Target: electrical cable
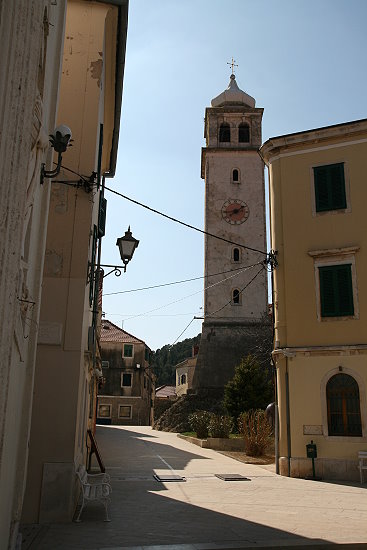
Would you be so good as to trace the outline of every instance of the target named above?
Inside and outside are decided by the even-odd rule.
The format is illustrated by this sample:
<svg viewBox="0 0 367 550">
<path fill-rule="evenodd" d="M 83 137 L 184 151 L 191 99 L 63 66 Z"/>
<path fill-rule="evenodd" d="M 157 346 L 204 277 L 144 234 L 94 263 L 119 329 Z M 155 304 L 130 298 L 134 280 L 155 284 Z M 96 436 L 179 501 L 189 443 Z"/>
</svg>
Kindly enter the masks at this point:
<svg viewBox="0 0 367 550">
<path fill-rule="evenodd" d="M 198 277 L 177 281 L 156 285 L 134 289 L 109 293 L 103 293 L 103 296 L 107 296 L 121 294 L 130 293 L 140 291 L 147 290 L 179 284 L 204 279 L 205 275 Z M 216 276 L 236 271 L 243 270 L 243 265 L 242 267 L 228 270 L 209 275 L 208 274 L 207 278 Z"/>
<path fill-rule="evenodd" d="M 261 268 L 249 282 L 240 290 L 239 295 L 243 293 L 245 289 L 249 287 L 250 285 L 262 271 L 264 269 L 265 269 L 263 265 Z M 170 348 L 174 345 L 189 327 L 193 321 L 199 319 L 194 317 L 176 339 L 170 346 Z M 231 299 L 230 301 L 220 308 L 211 314 L 205 316 L 204 319 L 208 317 L 212 316 L 216 313 L 217 313 L 223 309 L 233 301 Z"/>
<path fill-rule="evenodd" d="M 173 305 L 198 294 L 204 292 L 204 291 L 224 282 L 258 265 L 262 265 L 262 262 L 258 262 L 241 270 L 235 273 L 231 276 L 220 280 L 204 288 L 189 295 L 185 296 L 167 304 L 158 307 L 143 313 L 138 314 L 133 316 L 127 317 L 123 320 L 129 320 L 134 319 L 140 317 L 146 316 L 149 314 L 169 306 Z"/>
<path fill-rule="evenodd" d="M 261 267 L 261 268 L 249 282 L 239 291 L 239 295 L 241 295 L 244 291 L 256 278 L 262 271 L 264 268 L 264 266 Z M 215 311 L 204 316 L 204 320 L 205 319 L 214 315 L 222 310 L 227 306 L 232 303 L 232 299 L 231 299 L 223 306 Z"/>
<path fill-rule="evenodd" d="M 104 189 L 133 203 L 170 220 L 201 233 L 212 237 L 217 239 L 240 247 L 245 249 L 265 255 L 268 259 L 270 253 L 251 247 L 247 246 L 214 234 L 198 228 L 159 211 L 125 195 L 105 186 Z M 65 166 L 61 165 L 62 168 L 80 177 L 87 184 L 91 184 L 90 177 L 84 176 Z"/>
<path fill-rule="evenodd" d="M 185 328 L 176 339 L 169 347 L 170 348 L 174 345 L 189 327 L 191 324 L 195 319 L 195 317 L 194 317 Z"/>
<path fill-rule="evenodd" d="M 256 249 L 219 236 L 198 228 L 194 226 L 163 213 L 127 196 L 120 193 L 110 188 L 106 187 L 105 186 L 105 190 L 109 191 L 133 203 L 170 220 L 201 233 L 206 235 L 228 243 L 238 246 L 242 248 L 268 256 L 268 253 L 261 250 Z"/>
<path fill-rule="evenodd" d="M 89 180 L 89 176 L 84 176 L 73 170 L 63 165 L 61 165 L 61 169 L 62 168 L 67 171 L 73 174 L 78 176 L 83 180 L 86 182 L 90 181 Z M 55 161 L 54 164 L 57 164 Z"/>
</svg>

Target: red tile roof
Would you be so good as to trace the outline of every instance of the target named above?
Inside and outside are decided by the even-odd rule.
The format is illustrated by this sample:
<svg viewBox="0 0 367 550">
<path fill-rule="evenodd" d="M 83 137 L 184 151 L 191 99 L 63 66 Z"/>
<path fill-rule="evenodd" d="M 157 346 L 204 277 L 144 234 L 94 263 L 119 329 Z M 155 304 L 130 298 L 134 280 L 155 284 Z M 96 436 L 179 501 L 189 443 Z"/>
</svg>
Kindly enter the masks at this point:
<svg viewBox="0 0 367 550">
<path fill-rule="evenodd" d="M 102 319 L 101 324 L 101 342 L 110 342 L 133 343 L 141 343 L 145 345 L 145 342 L 141 340 L 130 334 L 114 324 L 110 321 L 106 319 Z"/>
<path fill-rule="evenodd" d="M 176 395 L 176 387 L 174 386 L 164 385 L 162 386 L 157 388 L 155 394 L 156 398 L 164 398 L 175 397 Z"/>
</svg>

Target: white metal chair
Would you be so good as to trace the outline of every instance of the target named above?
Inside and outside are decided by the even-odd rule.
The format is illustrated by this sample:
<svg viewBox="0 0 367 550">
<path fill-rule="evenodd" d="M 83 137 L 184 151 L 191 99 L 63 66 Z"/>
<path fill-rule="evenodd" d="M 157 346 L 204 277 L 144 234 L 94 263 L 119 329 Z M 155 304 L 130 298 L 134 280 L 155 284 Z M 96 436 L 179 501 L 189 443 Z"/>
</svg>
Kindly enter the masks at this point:
<svg viewBox="0 0 367 550">
<path fill-rule="evenodd" d="M 110 494 L 113 492 L 110 484 L 110 477 L 107 473 L 88 474 L 84 465 L 80 465 L 76 472 L 78 478 L 81 486 L 82 502 L 79 513 L 75 521 L 77 522 L 81 522 L 80 517 L 83 509 L 87 502 L 92 501 L 98 501 L 102 502 L 105 508 L 105 521 L 111 521 L 108 514 L 108 510 L 107 506 L 110 501 Z"/>
</svg>

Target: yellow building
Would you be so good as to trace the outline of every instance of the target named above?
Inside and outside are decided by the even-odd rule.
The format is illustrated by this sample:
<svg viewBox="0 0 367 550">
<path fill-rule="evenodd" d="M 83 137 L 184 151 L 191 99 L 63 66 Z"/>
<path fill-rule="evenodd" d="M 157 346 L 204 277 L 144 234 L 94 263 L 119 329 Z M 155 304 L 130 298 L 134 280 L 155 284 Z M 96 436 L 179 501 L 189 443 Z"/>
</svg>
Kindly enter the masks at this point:
<svg viewBox="0 0 367 550">
<path fill-rule="evenodd" d="M 187 358 L 179 363 L 173 367 L 176 372 L 176 395 L 179 397 L 187 394 L 189 390 L 193 389 L 193 381 L 195 369 L 197 361 L 197 355 L 199 346 L 193 346 L 192 352 L 192 356 Z"/>
<path fill-rule="evenodd" d="M 317 445 L 316 474 L 327 479 L 358 479 L 357 458 L 359 450 L 367 450 L 367 406 L 366 401 L 367 367 L 367 234 L 365 227 L 367 196 L 366 176 L 367 140 L 367 119 L 270 138 L 259 150 L 269 170 L 271 247 L 278 252 L 278 265 L 273 274 L 273 293 L 275 328 L 273 357 L 276 364 L 279 414 L 279 466 L 281 474 L 302 477 L 312 474 L 311 458 L 307 458 L 306 445 L 312 441 Z"/>
<path fill-rule="evenodd" d="M 78 494 L 75 471 L 78 464 L 86 464 L 87 429 L 93 426 L 97 378 L 102 375 L 97 343 L 98 329 L 99 284 L 96 270 L 104 228 L 106 205 L 103 195 L 105 177 L 113 177 L 115 172 L 120 119 L 127 25 L 128 0 L 69 0 L 67 4 L 66 24 L 59 104 L 57 120 L 71 128 L 73 135 L 73 146 L 65 153 L 61 171 L 51 184 L 51 195 L 43 276 L 43 282 L 29 448 L 28 473 L 22 517 L 23 523 L 43 523 L 53 521 L 70 521 L 74 515 Z"/>
</svg>

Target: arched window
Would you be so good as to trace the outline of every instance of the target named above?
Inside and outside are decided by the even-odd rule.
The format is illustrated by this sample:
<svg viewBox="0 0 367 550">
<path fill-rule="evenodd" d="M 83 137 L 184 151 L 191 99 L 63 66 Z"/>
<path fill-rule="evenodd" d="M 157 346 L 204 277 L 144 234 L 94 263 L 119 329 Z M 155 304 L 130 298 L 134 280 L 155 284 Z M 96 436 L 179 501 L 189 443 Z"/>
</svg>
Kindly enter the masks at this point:
<svg viewBox="0 0 367 550">
<path fill-rule="evenodd" d="M 239 181 L 239 170 L 237 169 L 233 169 L 232 174 L 232 180 L 234 183 L 238 183 Z"/>
<path fill-rule="evenodd" d="M 230 142 L 230 125 L 227 123 L 222 123 L 219 130 L 219 142 Z"/>
<path fill-rule="evenodd" d="M 233 253 L 233 261 L 235 262 L 239 262 L 240 260 L 240 249 L 238 248 L 233 248 L 232 255 Z"/>
<path fill-rule="evenodd" d="M 240 293 L 239 289 L 234 289 L 232 293 L 232 300 L 233 304 L 240 304 Z"/>
<path fill-rule="evenodd" d="M 328 432 L 329 436 L 362 436 L 359 389 L 358 384 L 352 376 L 341 373 L 331 377 L 327 383 L 326 388 L 328 427 Z"/>
<path fill-rule="evenodd" d="M 248 143 L 250 140 L 250 135 L 249 128 L 248 124 L 244 123 L 243 123 L 239 125 L 238 132 L 238 141 L 241 143 Z"/>
<path fill-rule="evenodd" d="M 186 374 L 182 374 L 181 377 L 181 384 L 186 384 Z"/>
</svg>

